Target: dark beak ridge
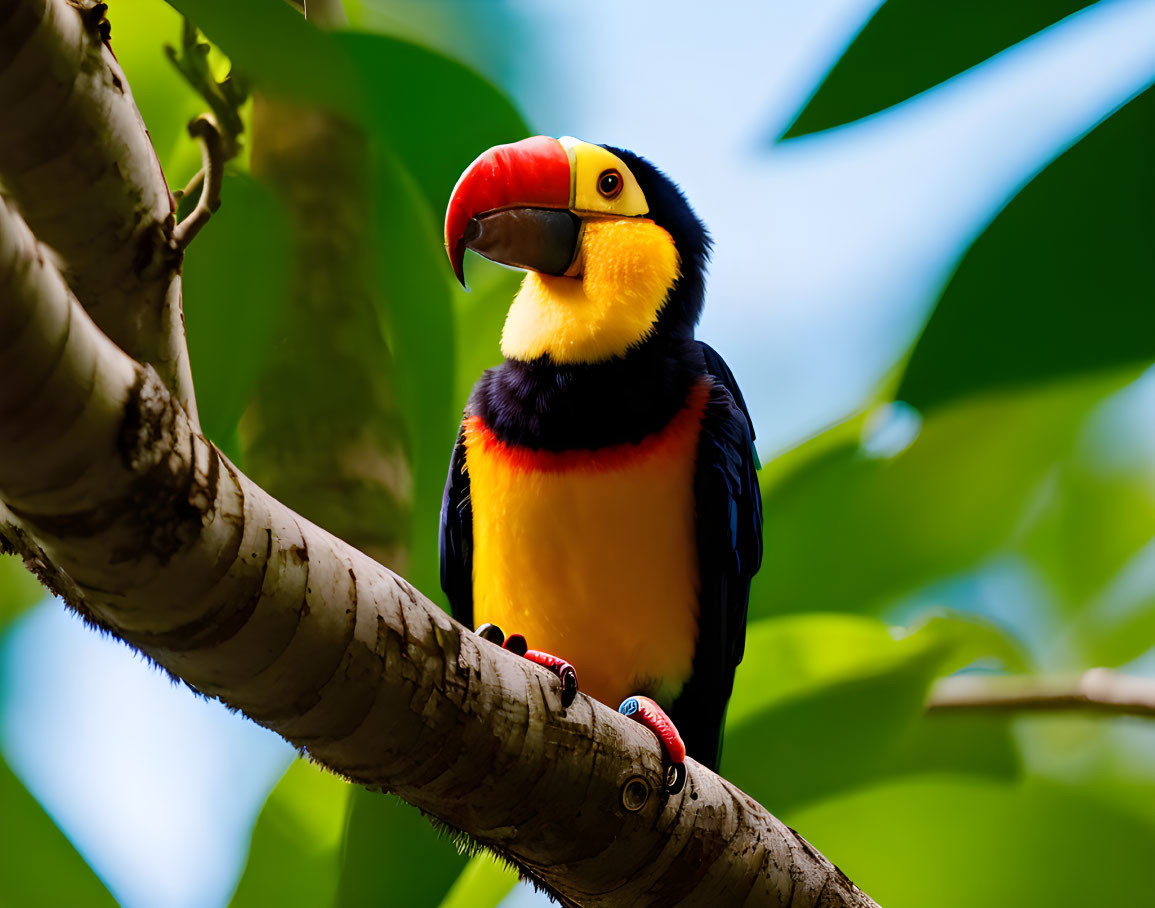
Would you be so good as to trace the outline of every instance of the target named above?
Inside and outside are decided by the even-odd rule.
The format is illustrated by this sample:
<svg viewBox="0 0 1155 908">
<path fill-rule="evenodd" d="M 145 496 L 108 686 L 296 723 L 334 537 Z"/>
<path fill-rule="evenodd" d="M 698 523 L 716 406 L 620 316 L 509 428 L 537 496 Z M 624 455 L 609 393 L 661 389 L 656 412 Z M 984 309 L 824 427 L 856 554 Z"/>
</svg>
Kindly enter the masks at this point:
<svg viewBox="0 0 1155 908">
<path fill-rule="evenodd" d="M 461 237 L 462 253 L 469 247 L 494 262 L 551 275 L 563 275 L 573 264 L 580 241 L 581 219 L 567 210 L 536 208 L 511 208 L 485 213 L 470 219 Z"/>
</svg>

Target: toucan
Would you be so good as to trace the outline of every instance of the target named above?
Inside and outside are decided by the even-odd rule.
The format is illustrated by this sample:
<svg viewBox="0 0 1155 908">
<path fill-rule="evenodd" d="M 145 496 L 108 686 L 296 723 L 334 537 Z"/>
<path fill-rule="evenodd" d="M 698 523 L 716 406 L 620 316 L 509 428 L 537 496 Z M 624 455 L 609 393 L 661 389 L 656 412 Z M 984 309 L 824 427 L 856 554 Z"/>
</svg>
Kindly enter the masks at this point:
<svg viewBox="0 0 1155 908">
<path fill-rule="evenodd" d="M 752 422 L 731 370 L 716 351 L 693 337 L 703 304 L 710 236 L 678 187 L 652 163 L 622 148 L 537 136 L 486 150 L 463 172 L 448 202 L 444 241 L 454 273 L 464 286 L 465 250 L 527 272 L 506 316 L 501 341 L 504 363 L 483 373 L 472 389 L 451 459 L 440 522 L 441 582 L 457 621 L 552 670 L 562 679 L 563 705 L 572 701 L 580 675 L 582 691 L 652 727 L 663 748 L 670 792 L 685 782 L 684 755 L 714 769 L 719 764 L 724 714 L 743 652 L 750 583 L 762 560 L 762 516 Z"/>
</svg>

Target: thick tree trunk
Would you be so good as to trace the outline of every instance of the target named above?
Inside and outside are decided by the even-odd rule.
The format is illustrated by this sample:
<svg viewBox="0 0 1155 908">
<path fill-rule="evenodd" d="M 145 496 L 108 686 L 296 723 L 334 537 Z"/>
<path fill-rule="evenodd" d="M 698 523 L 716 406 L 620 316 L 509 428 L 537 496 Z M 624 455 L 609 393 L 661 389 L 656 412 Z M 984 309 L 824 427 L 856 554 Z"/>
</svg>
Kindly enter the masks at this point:
<svg viewBox="0 0 1155 908">
<path fill-rule="evenodd" d="M 79 277 L 90 246 L 64 228 L 52 238 L 68 281 L 11 204 L 0 205 L 0 541 L 20 554 L 67 603 L 198 689 L 273 729 L 327 767 L 371 788 L 388 790 L 506 855 L 573 905 L 874 905 L 804 840 L 729 783 L 691 761 L 685 791 L 669 799 L 660 792 L 660 753 L 651 733 L 584 695 L 565 710 L 553 676 L 464 630 L 397 575 L 289 510 L 242 475 L 197 430 L 178 382 L 162 380 L 164 319 L 153 319 L 119 337 L 136 359 L 108 338 L 87 313 L 89 286 Z M 57 151 L 84 140 L 96 145 L 68 153 L 101 155 L 123 173 L 125 198 L 109 201 L 102 181 L 73 181 L 81 210 L 132 209 L 141 224 L 171 233 L 159 168 L 122 142 L 114 111 L 128 90 L 119 74 L 95 109 L 109 118 L 98 122 L 62 108 Z M 0 97 L 23 90 L 9 82 L 13 72 L 34 73 L 36 58 L 79 45 L 82 59 L 104 59 L 100 28 L 83 26 L 83 12 L 65 0 L 2 0 L 8 21 L 32 22 L 25 44 L 6 30 L 0 69 Z M 112 310 L 95 289 L 93 305 L 112 335 L 147 298 L 125 294 Z M 116 289 L 146 284 L 153 258 L 132 258 Z M 9 115 L 0 145 L 30 126 Z M 0 177 L 8 184 L 9 150 L 0 148 Z"/>
</svg>

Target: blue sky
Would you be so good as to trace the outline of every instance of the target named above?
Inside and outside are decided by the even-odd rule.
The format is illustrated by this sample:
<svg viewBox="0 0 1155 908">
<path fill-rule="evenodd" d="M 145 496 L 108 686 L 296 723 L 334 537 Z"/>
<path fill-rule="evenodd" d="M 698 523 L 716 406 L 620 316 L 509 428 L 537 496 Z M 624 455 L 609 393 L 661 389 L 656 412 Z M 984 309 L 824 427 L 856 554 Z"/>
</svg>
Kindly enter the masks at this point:
<svg viewBox="0 0 1155 908">
<path fill-rule="evenodd" d="M 1015 191 L 1064 147 L 1155 78 L 1155 4 L 1147 0 L 1107 0 L 907 105 L 825 134 L 769 145 L 876 4 L 859 0 L 722 4 L 585 2 L 578 4 L 511 3 L 532 37 L 524 58 L 500 67 L 478 60 L 516 96 L 539 132 L 617 144 L 644 154 L 676 178 L 715 234 L 716 252 L 701 335 L 725 354 L 747 392 L 764 452 L 781 450 L 860 406 L 904 353 L 960 253 Z M 6 757 L 126 905 L 207 908 L 224 904 L 243 862 L 249 827 L 265 794 L 292 754 L 279 739 L 172 683 L 123 646 L 87 631 L 57 604 L 48 604 L 17 624 L 0 645 L 0 739 Z"/>
</svg>

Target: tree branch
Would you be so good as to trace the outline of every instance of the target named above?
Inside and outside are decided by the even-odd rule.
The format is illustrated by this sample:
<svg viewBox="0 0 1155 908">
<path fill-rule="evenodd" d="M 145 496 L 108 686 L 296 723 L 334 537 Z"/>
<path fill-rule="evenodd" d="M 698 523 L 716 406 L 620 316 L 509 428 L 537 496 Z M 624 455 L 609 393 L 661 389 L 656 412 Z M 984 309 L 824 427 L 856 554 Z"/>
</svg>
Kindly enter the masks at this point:
<svg viewBox="0 0 1155 908">
<path fill-rule="evenodd" d="M 0 165 L 5 191 L 39 239 L 58 254 L 67 283 L 99 326 L 136 360 L 151 364 L 195 421 L 196 409 L 181 316 L 180 253 L 173 245 L 174 204 L 126 79 L 108 44 L 109 30 L 104 4 L 89 0 L 7 0 L 0 7 Z"/>
<path fill-rule="evenodd" d="M 729 783 L 690 760 L 686 788 L 673 799 L 661 794 L 662 764 L 655 737 L 635 723 L 584 695 L 564 709 L 555 677 L 465 630 L 398 576 L 286 508 L 246 478 L 199 433 L 182 399 L 171 394 L 152 366 L 137 363 L 99 330 L 13 206 L 0 199 L 0 547 L 19 552 L 50 588 L 90 621 L 122 638 L 179 677 L 275 731 L 331 769 L 370 788 L 391 791 L 509 858 L 571 905 L 875 905 L 804 840 Z M 88 144 L 80 153 L 67 144 L 83 132 L 61 125 L 63 158 L 74 161 L 86 154 L 116 165 L 125 194 L 149 181 L 138 171 L 156 168 L 118 140 L 115 124 L 89 124 Z M 33 52 L 68 57 L 51 43 L 76 32 L 58 20 L 22 51 L 27 71 L 48 74 Z M 90 98 L 102 109 L 128 94 L 120 76 Z M 8 10 L 48 9 L 60 20 L 70 9 L 58 0 L 20 0 Z M 12 134 L 0 132 L 0 175 L 7 182 Z M 62 226 L 55 247 L 88 249 Z M 122 213 L 134 206 L 121 198 L 108 203 Z M 120 276 L 131 287 L 140 275 L 130 268 Z M 61 117 L 86 116 L 69 107 Z"/>
<path fill-rule="evenodd" d="M 225 155 L 220 131 L 212 114 L 203 114 L 192 121 L 188 127 L 189 135 L 199 141 L 202 149 L 201 194 L 193 211 L 175 227 L 173 234 L 173 244 L 178 249 L 184 250 L 220 205 L 225 161 Z"/>
<path fill-rule="evenodd" d="M 1011 712 L 1044 711 L 1083 711 L 1117 715 L 1155 717 L 1155 679 L 1131 677 L 1102 668 L 1096 668 L 1074 677 L 1007 676 L 972 674 L 952 676 L 938 680 L 927 703 L 929 711 L 938 712 L 958 711 Z"/>
<path fill-rule="evenodd" d="M 510 858 L 574 904 L 807 904 L 867 906 L 873 904 L 810 846 L 729 783 L 691 761 L 686 791 L 671 800 L 660 795 L 661 759 L 652 734 L 584 695 L 563 710 L 556 678 L 466 631 L 397 576 L 298 516 L 255 487 L 197 433 L 150 368 L 137 365 L 93 326 L 19 219 L 5 205 L 0 215 L 0 495 L 19 525 L 0 530 L 9 545 L 42 565 L 42 575 L 67 602 L 199 689 L 277 731 L 326 766 L 364 785 L 390 790 Z M 647 798 L 639 810 L 623 808 L 623 789 L 637 777 Z"/>
</svg>

